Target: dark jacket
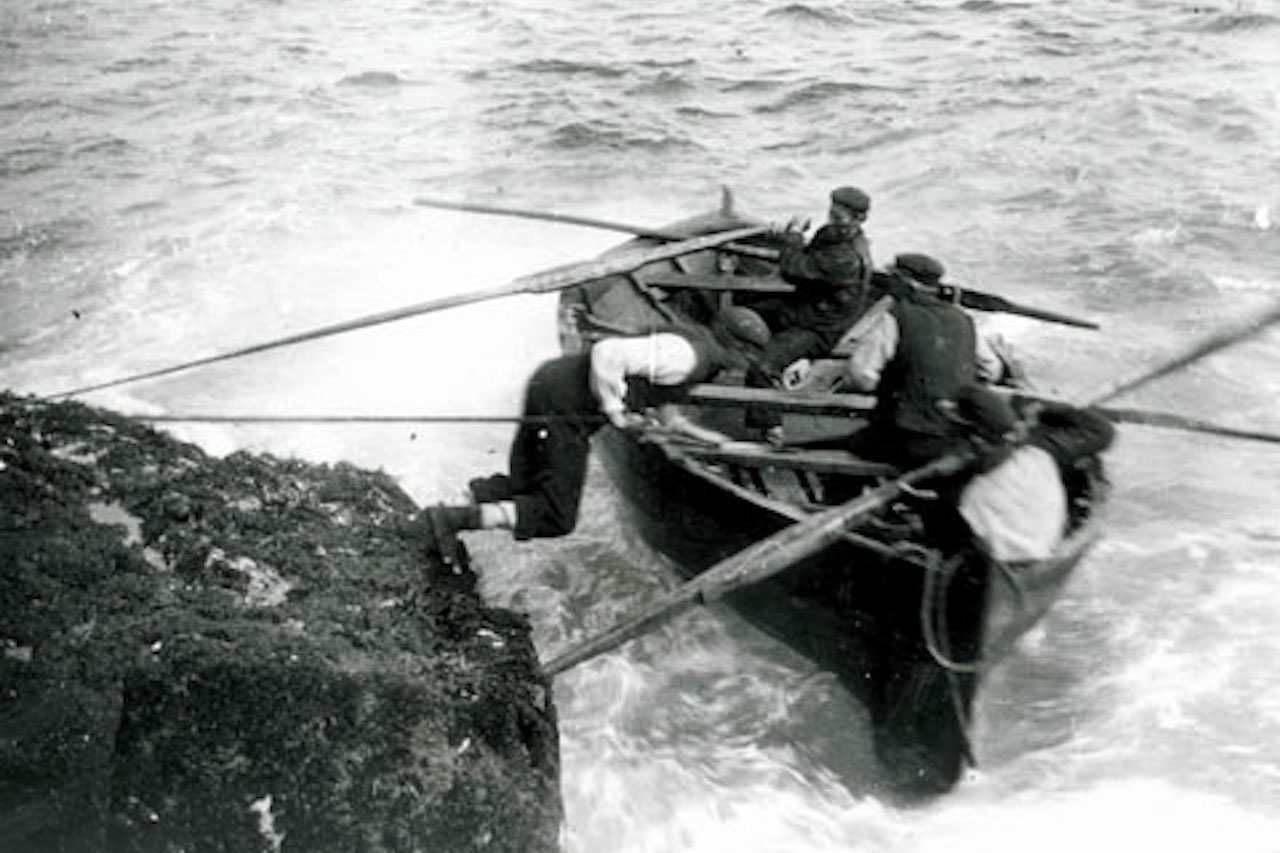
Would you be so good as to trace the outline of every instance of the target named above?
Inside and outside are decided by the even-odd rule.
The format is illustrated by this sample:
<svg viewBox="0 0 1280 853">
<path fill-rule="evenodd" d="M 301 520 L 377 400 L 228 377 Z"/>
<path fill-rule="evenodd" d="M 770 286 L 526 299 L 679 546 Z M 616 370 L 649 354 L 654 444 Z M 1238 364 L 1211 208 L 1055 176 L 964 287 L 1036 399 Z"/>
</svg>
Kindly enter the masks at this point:
<svg viewBox="0 0 1280 853">
<path fill-rule="evenodd" d="M 1115 427 L 1107 418 L 1095 410 L 1079 408 L 1059 403 L 1044 403 L 1039 413 L 1038 420 L 1029 432 L 1027 443 L 1044 449 L 1054 458 L 1060 468 L 1065 472 L 1079 461 L 1096 455 L 1107 449 L 1114 441 Z"/>
<path fill-rule="evenodd" d="M 859 316 L 866 307 L 867 286 L 872 272 L 869 244 L 861 231 L 849 238 L 829 225 L 823 225 L 807 245 L 788 243 L 782 247 L 779 262 L 779 272 L 783 280 L 797 287 L 793 310 L 789 311 L 788 325 L 822 329 L 828 326 L 838 326 L 842 329 Z"/>
</svg>

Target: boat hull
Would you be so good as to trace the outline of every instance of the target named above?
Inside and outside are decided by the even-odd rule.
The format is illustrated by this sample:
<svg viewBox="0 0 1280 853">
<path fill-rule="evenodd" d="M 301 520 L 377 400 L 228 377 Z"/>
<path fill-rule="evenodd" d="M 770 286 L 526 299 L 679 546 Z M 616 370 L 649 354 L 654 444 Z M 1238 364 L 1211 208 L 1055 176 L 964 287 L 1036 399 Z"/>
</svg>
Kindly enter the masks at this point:
<svg viewBox="0 0 1280 853">
<path fill-rule="evenodd" d="M 969 711 L 981 679 L 1047 611 L 1096 536 L 1096 520 L 1075 533 L 1054 558 L 992 571 L 986 564 L 964 563 L 944 587 L 919 564 L 890 558 L 841 541 L 770 578 L 727 594 L 724 602 L 761 630 L 832 673 L 870 712 L 878 755 L 897 788 L 911 793 L 934 794 L 948 790 L 974 758 L 969 741 Z M 597 438 L 598 454 L 623 500 L 623 519 L 688 579 L 792 523 L 791 519 L 725 489 L 672 461 L 660 448 L 609 429 Z M 940 631 L 936 618 L 941 613 L 947 627 Z"/>
<path fill-rule="evenodd" d="M 997 565 L 968 553 L 946 563 L 896 556 L 843 539 L 770 578 L 727 594 L 724 601 L 755 625 L 834 674 L 869 709 L 882 762 L 909 788 L 936 793 L 950 788 L 972 757 L 967 736 L 969 707 L 981 677 L 1046 612 L 1098 534 L 1098 511 L 1106 495 L 1099 471 L 1071 485 L 1078 506 L 1090 507 L 1052 559 L 1014 566 Z M 758 485 L 734 483 L 663 444 L 607 427 L 596 436 L 596 450 L 623 500 L 624 520 L 688 579 L 794 523 L 797 501 L 780 508 L 777 498 L 761 499 Z M 631 276 L 600 279 L 562 295 L 561 336 L 565 350 L 576 351 L 588 345 L 579 328 L 583 315 L 634 328 L 669 319 L 673 307 L 687 317 L 701 306 L 665 303 L 644 285 L 647 277 L 677 270 L 676 262 L 666 261 Z M 723 211 L 669 227 L 688 234 L 751 224 Z M 725 432 L 741 422 L 741 411 L 707 408 L 690 407 L 694 417 Z M 681 259 L 679 271 L 713 272 L 719 260 L 713 251 Z"/>
</svg>

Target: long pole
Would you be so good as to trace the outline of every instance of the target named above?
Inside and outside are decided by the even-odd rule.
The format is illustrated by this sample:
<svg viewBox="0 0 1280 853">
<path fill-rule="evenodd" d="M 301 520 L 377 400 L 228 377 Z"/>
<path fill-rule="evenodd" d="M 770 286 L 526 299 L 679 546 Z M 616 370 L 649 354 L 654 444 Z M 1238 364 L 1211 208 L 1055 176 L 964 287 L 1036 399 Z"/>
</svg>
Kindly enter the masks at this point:
<svg viewBox="0 0 1280 853">
<path fill-rule="evenodd" d="M 717 233 L 670 243 L 662 246 L 639 248 L 606 256 L 589 262 L 568 265 L 517 279 L 504 286 L 442 297 L 317 328 L 219 354 L 81 387 L 51 395 L 49 399 L 68 397 L 168 375 L 195 368 L 446 309 L 513 295 L 550 293 L 610 275 L 631 272 L 647 264 L 716 247 L 728 242 L 757 235 L 768 229 L 764 225 Z"/>
<path fill-rule="evenodd" d="M 1114 399 L 1154 380 L 1170 374 L 1199 360 L 1262 332 L 1280 320 L 1280 303 L 1276 303 L 1258 317 L 1240 325 L 1222 330 L 1189 345 L 1181 351 L 1172 355 L 1153 367 L 1140 372 L 1133 377 L 1108 384 L 1093 394 L 1083 398 L 1085 405 L 1096 406 Z"/>
<path fill-rule="evenodd" d="M 193 413 L 159 415 L 137 414 L 126 414 L 130 419 L 151 423 L 313 424 L 459 424 L 482 423 L 546 423 L 589 419 L 597 416 L 585 415 L 471 415 L 464 414 L 438 415 L 267 415 L 241 414 L 210 414 Z"/>
<path fill-rule="evenodd" d="M 618 232 L 658 240 L 682 240 L 687 236 L 669 230 L 652 228 L 602 219 L 548 211 L 420 197 L 413 201 L 416 206 L 562 223 Z M 780 256 L 777 250 L 764 247 L 739 244 L 730 242 L 723 247 L 727 251 L 775 261 Z"/>
<path fill-rule="evenodd" d="M 1208 434 L 1222 437 L 1271 443 L 1280 443 L 1280 434 L 1227 426 L 1182 416 L 1176 414 L 1128 408 L 1105 407 L 1097 407 L 1101 413 L 1113 421 L 1118 422 Z"/>
</svg>

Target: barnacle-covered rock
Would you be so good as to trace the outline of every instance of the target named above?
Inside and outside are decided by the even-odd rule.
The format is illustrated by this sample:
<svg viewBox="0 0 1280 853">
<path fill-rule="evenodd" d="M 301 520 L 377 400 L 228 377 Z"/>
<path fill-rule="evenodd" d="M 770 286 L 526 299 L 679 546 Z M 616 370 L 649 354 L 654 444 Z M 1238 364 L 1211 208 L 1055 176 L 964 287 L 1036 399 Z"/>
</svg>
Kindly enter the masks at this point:
<svg viewBox="0 0 1280 853">
<path fill-rule="evenodd" d="M 482 604 L 468 563 L 443 565 L 429 530 L 413 521 L 415 506 L 388 476 L 344 465 L 326 466 L 240 452 L 219 460 L 127 418 L 75 403 L 50 403 L 0 393 L 0 850 L 203 851 L 532 851 L 557 849 L 561 813 L 555 711 L 523 617 Z"/>
</svg>

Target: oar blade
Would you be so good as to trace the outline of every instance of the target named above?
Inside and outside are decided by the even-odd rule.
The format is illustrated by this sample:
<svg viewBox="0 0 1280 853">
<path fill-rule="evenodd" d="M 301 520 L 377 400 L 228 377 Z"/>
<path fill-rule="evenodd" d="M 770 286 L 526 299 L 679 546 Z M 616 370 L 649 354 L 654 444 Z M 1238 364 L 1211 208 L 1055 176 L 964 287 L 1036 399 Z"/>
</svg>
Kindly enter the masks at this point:
<svg viewBox="0 0 1280 853">
<path fill-rule="evenodd" d="M 1048 322 L 1095 330 L 1101 327 L 1095 322 L 1048 310 L 1017 303 L 997 295 L 977 291 L 963 290 L 960 293 L 960 304 L 968 308 L 990 312 L 1007 313 Z"/>
</svg>

